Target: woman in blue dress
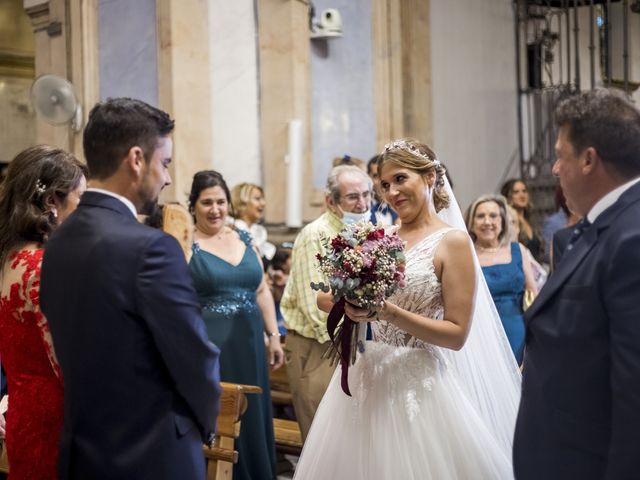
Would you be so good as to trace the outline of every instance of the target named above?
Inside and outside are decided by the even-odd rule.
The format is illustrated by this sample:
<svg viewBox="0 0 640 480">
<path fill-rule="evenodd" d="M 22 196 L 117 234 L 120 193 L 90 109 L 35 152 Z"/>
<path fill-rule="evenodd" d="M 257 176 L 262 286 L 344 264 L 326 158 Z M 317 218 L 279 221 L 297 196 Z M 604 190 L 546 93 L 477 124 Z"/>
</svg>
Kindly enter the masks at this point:
<svg viewBox="0 0 640 480">
<path fill-rule="evenodd" d="M 537 290 L 530 263 L 522 259 L 527 258 L 524 246 L 516 242 L 511 242 L 510 227 L 508 219 L 506 199 L 500 195 L 486 195 L 478 198 L 471 206 L 467 213 L 467 227 L 473 240 L 481 267 L 513 352 L 518 364 L 522 364 L 525 332 L 523 317 L 523 299 L 526 289 L 535 295 Z"/>
<path fill-rule="evenodd" d="M 234 467 L 233 477 L 237 480 L 276 479 L 272 410 L 267 361 L 274 370 L 283 364 L 283 353 L 277 326 L 273 298 L 264 277 L 262 263 L 248 233 L 228 226 L 226 220 L 230 205 L 230 193 L 222 176 L 216 171 L 200 171 L 194 177 L 189 200 L 190 210 L 195 218 L 194 244 L 189 266 L 200 303 L 209 338 L 221 349 L 220 376 L 222 381 L 260 386 L 264 392 L 260 395 L 248 395 L 248 408 L 243 416 L 241 432 L 236 444 L 239 455 L 238 463 Z M 265 333 L 268 339 L 268 353 L 265 349 Z"/>
</svg>

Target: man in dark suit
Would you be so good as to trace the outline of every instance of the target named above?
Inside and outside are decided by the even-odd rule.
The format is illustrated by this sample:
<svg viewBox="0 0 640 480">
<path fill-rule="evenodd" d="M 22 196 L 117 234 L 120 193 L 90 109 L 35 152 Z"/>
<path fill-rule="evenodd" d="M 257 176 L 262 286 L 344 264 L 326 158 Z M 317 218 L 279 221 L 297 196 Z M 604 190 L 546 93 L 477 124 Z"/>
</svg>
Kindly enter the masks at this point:
<svg viewBox="0 0 640 480">
<path fill-rule="evenodd" d="M 597 90 L 569 97 L 560 104 L 555 113 L 558 135 L 556 146 L 557 158 L 553 170 L 574 210 L 587 219 L 577 226 L 555 271 L 525 315 L 526 333 L 522 396 L 514 440 L 514 467 L 517 480 L 623 479 L 640 478 L 640 113 L 624 96 L 605 90 Z"/>
<path fill-rule="evenodd" d="M 161 190 L 171 182 L 168 169 L 172 153 L 171 133 L 175 122 L 164 112 L 137 100 L 120 98 L 97 104 L 91 112 L 82 140 L 92 182 L 75 211 L 48 242 L 43 261 L 40 296 L 42 308 L 48 320 L 64 379 L 64 422 L 59 455 L 60 479 L 104 480 L 121 479 L 205 479 L 202 442 L 212 434 L 219 409 L 218 349 L 208 340 L 182 249 L 174 238 L 137 222 L 136 213 L 148 213 L 157 202 Z"/>
<path fill-rule="evenodd" d="M 575 228 L 573 225 L 561 229 L 555 232 L 552 237 L 551 258 L 551 273 L 556 270 L 559 263 L 574 232 Z"/>
</svg>

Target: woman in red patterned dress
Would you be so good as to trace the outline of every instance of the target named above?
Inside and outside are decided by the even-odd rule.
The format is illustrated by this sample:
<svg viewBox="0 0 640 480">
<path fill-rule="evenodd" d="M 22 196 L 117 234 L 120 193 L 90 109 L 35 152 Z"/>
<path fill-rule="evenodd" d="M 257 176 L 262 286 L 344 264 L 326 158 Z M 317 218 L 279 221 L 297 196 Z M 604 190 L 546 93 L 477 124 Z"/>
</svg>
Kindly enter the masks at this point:
<svg viewBox="0 0 640 480">
<path fill-rule="evenodd" d="M 87 168 L 73 156 L 60 149 L 42 145 L 29 148 L 18 154 L 10 164 L 6 177 L 0 188 L 0 306 L 0 356 L 7 376 L 9 397 L 9 406 L 6 417 L 6 445 L 9 459 L 11 480 L 45 480 L 57 478 L 57 449 L 63 417 L 63 381 L 55 356 L 47 322 L 40 311 L 39 302 L 40 271 L 44 244 L 54 229 L 75 209 L 86 186 Z"/>
</svg>

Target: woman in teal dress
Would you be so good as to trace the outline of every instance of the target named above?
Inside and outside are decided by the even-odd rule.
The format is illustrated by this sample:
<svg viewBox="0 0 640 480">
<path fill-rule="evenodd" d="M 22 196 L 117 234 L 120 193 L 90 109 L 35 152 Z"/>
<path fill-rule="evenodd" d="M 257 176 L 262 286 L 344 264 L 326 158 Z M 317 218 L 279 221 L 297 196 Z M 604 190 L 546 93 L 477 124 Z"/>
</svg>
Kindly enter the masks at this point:
<svg viewBox="0 0 640 480">
<path fill-rule="evenodd" d="M 209 338 L 220 348 L 220 376 L 222 381 L 260 386 L 264 392 L 260 395 L 248 395 L 248 407 L 242 419 L 241 432 L 236 444 L 239 455 L 233 474 L 234 480 L 249 480 L 276 479 L 275 447 L 267 361 L 275 369 L 282 365 L 283 359 L 272 296 L 264 278 L 261 260 L 247 232 L 234 229 L 225 223 L 230 204 L 230 194 L 224 179 L 216 171 L 201 171 L 194 176 L 189 202 L 191 211 L 195 218 L 194 244 L 189 266 L 200 303 Z M 268 356 L 265 348 L 265 332 L 268 339 Z"/>
<path fill-rule="evenodd" d="M 525 330 L 523 315 L 523 300 L 525 288 L 535 294 L 537 291 L 530 262 L 522 262 L 526 258 L 524 246 L 516 242 L 510 242 L 510 224 L 508 220 L 506 199 L 500 195 L 486 195 L 477 199 L 467 212 L 467 227 L 472 238 L 483 273 L 513 352 L 518 364 L 522 364 Z"/>
</svg>

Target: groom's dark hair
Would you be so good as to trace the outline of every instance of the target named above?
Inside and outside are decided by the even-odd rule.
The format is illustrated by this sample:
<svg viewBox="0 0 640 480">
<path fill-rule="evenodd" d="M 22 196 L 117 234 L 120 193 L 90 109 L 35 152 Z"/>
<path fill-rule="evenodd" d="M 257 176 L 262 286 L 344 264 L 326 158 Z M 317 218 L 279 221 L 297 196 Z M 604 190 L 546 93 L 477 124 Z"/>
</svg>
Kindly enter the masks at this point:
<svg viewBox="0 0 640 480">
<path fill-rule="evenodd" d="M 600 88 L 594 90 L 577 94 L 569 97 L 560 103 L 555 111 L 555 122 L 557 127 L 568 127 L 568 137 L 577 154 L 582 152 L 589 147 L 593 147 L 605 164 L 611 167 L 620 175 L 628 179 L 634 178 L 640 174 L 640 112 L 622 92 Z"/>
<path fill-rule="evenodd" d="M 111 98 L 95 105 L 89 115 L 89 119 L 83 134 L 83 144 L 84 152 L 91 178 L 102 180 L 108 178 L 116 172 L 122 161 L 132 147 L 138 146 L 143 150 L 147 163 L 155 150 L 159 138 L 167 136 L 173 131 L 175 122 L 167 113 L 140 100 L 128 98 Z"/>
</svg>

